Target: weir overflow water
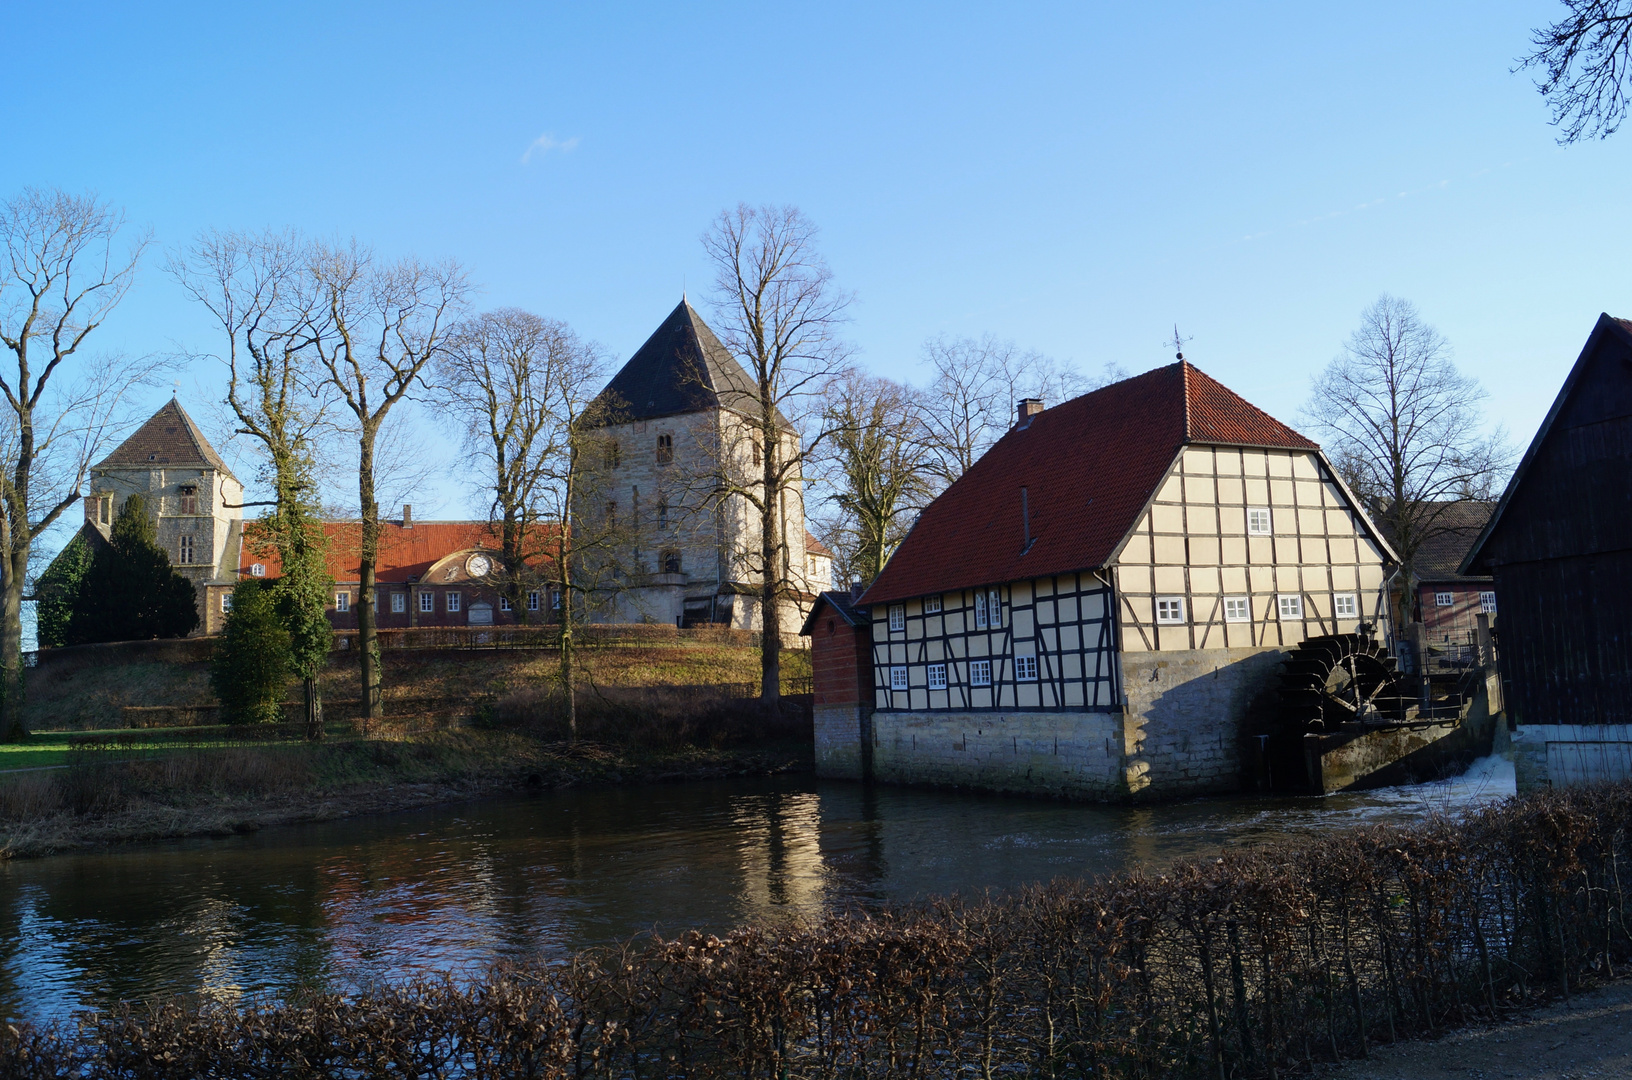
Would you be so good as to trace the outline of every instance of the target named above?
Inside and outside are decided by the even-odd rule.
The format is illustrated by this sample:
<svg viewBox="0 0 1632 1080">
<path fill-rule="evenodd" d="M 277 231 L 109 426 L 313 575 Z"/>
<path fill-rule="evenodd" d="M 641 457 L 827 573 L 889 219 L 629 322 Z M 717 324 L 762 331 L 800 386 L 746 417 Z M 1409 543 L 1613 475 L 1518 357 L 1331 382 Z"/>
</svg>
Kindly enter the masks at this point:
<svg viewBox="0 0 1632 1080">
<path fill-rule="evenodd" d="M 615 943 L 645 931 L 720 930 L 751 921 L 818 916 L 825 911 L 1143 867 L 1157 870 L 1177 859 L 1372 822 L 1412 820 L 1432 811 L 1451 812 L 1513 793 L 1512 764 L 1487 757 L 1461 777 L 1431 784 L 1315 799 L 1213 798 L 1150 807 L 1110 807 L 823 782 L 804 777 L 562 791 L 423 811 L 273 830 L 233 839 L 185 842 L 0 864 L 0 1012 L 9 1018 L 51 1019 L 123 999 L 197 993 L 225 1000 L 281 995 L 301 985 L 345 989 L 416 973 L 476 974 L 496 960 L 562 956 L 585 946 Z"/>
</svg>

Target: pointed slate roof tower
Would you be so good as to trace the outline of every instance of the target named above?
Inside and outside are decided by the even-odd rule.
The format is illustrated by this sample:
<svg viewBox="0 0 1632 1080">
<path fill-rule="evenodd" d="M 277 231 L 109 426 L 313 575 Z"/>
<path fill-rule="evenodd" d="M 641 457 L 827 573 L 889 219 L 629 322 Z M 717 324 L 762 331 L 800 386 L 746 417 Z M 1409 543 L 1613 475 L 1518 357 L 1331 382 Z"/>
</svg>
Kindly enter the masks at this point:
<svg viewBox="0 0 1632 1080">
<path fill-rule="evenodd" d="M 212 468 L 228 476 L 234 475 L 176 399 L 172 399 L 105 458 L 93 467 L 98 469 L 159 466 Z"/>
<path fill-rule="evenodd" d="M 721 408 L 752 416 L 759 412 L 754 382 L 687 300 L 683 299 L 602 391 L 596 403 L 609 411 L 610 423 L 624 423 Z"/>
</svg>

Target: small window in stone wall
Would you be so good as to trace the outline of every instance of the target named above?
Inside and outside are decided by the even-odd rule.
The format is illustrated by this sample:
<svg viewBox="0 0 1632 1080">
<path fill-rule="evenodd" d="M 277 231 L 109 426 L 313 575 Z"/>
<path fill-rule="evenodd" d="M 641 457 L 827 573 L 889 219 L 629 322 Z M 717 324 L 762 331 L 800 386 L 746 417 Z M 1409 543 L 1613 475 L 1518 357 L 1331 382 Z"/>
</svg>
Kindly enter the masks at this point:
<svg viewBox="0 0 1632 1080">
<path fill-rule="evenodd" d="M 928 688 L 932 690 L 943 690 L 947 688 L 947 669 L 945 663 L 928 664 Z"/>
<path fill-rule="evenodd" d="M 197 492 L 195 487 L 185 486 L 179 489 L 179 504 L 178 513 L 185 515 L 198 514 L 197 503 Z"/>
<path fill-rule="evenodd" d="M 986 687 L 991 685 L 991 664 L 989 660 L 974 660 L 969 663 L 970 685 L 980 687 Z"/>
<path fill-rule="evenodd" d="M 1454 606 L 1455 598 L 1453 592 L 1435 592 L 1435 604 L 1439 607 L 1449 607 Z"/>
<path fill-rule="evenodd" d="M 892 666 L 890 670 L 890 686 L 892 691 L 904 691 L 908 689 L 908 669 L 904 666 Z"/>
<path fill-rule="evenodd" d="M 230 593 L 223 593 L 220 598 L 221 610 L 223 614 L 230 613 L 232 609 L 232 597 Z"/>
<path fill-rule="evenodd" d="M 185 565 L 194 564 L 194 536 L 184 535 L 179 538 L 179 563 Z"/>
<path fill-rule="evenodd" d="M 674 454 L 673 447 L 673 435 L 669 433 L 656 435 L 656 464 L 667 464 L 672 462 Z"/>
</svg>

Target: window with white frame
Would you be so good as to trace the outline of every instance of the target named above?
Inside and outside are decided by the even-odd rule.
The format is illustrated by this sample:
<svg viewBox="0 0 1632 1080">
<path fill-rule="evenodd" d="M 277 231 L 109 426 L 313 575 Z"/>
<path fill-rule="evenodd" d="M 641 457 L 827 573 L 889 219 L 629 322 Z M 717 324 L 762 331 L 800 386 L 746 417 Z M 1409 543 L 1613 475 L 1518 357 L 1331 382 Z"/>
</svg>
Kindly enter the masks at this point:
<svg viewBox="0 0 1632 1080">
<path fill-rule="evenodd" d="M 1435 605 L 1438 607 L 1449 607 L 1454 606 L 1455 598 L 1452 592 L 1445 591 L 1435 593 Z"/>
<path fill-rule="evenodd" d="M 977 591 L 974 596 L 974 629 L 983 630 L 988 628 L 987 599 L 984 591 Z"/>
<path fill-rule="evenodd" d="M 342 591 L 335 594 L 335 611 L 342 613 L 349 611 L 350 603 L 350 594 L 346 591 Z"/>
<path fill-rule="evenodd" d="M 932 614 L 942 612 L 942 598 L 938 595 L 936 596 L 926 597 L 923 602 L 923 610 L 925 614 Z"/>
<path fill-rule="evenodd" d="M 512 602 L 508 596 L 501 595 L 499 599 L 499 608 L 501 612 L 508 612 L 513 610 Z"/>
<path fill-rule="evenodd" d="M 230 593 L 223 593 L 220 598 L 221 610 L 223 614 L 230 613 L 232 609 L 232 597 Z"/>
<path fill-rule="evenodd" d="M 908 669 L 904 666 L 892 666 L 890 670 L 890 687 L 892 691 L 904 691 L 908 689 Z"/>
<path fill-rule="evenodd" d="M 905 605 L 890 605 L 888 613 L 888 623 L 891 633 L 905 630 Z"/>
<path fill-rule="evenodd" d="M 256 577 L 264 577 L 266 573 L 266 566 L 262 563 L 253 563 L 250 569 L 251 576 Z"/>
<path fill-rule="evenodd" d="M 528 592 L 527 599 L 527 611 L 538 611 L 540 608 L 540 595 L 538 591 L 534 590 Z"/>
<path fill-rule="evenodd" d="M 1496 613 L 1497 609 L 1496 594 L 1492 591 L 1482 591 L 1480 594 L 1480 606 L 1481 612 L 1492 614 Z"/>
<path fill-rule="evenodd" d="M 1015 655 L 1015 676 L 1017 680 L 1022 682 L 1037 681 L 1038 677 L 1038 667 L 1036 655 Z"/>
<path fill-rule="evenodd" d="M 1277 597 L 1279 615 L 1280 619 L 1290 621 L 1301 620 L 1303 616 L 1303 597 L 1298 594 L 1282 594 Z"/>
<path fill-rule="evenodd" d="M 434 593 L 427 591 L 422 591 L 419 595 L 419 609 L 421 612 L 428 613 L 434 612 L 435 608 L 434 603 Z"/>
<path fill-rule="evenodd" d="M 1352 618 L 1358 616 L 1358 606 L 1356 594 L 1335 594 L 1334 599 L 1334 613 L 1337 618 Z"/>
<path fill-rule="evenodd" d="M 445 594 L 445 607 L 447 612 L 459 612 L 462 608 L 462 594 L 458 591 L 450 591 Z"/>
<path fill-rule="evenodd" d="M 393 592 L 391 595 L 391 611 L 394 613 L 402 613 L 406 611 L 406 594 L 401 592 Z"/>
<path fill-rule="evenodd" d="M 986 687 L 991 685 L 991 664 L 989 660 L 973 660 L 969 662 L 970 685 L 980 687 Z"/>
<path fill-rule="evenodd" d="M 549 589 L 551 610 L 560 611 L 562 607 L 562 594 L 560 589 L 554 588 Z"/>
<path fill-rule="evenodd" d="M 943 690 L 947 688 L 947 667 L 945 663 L 929 664 L 927 669 L 928 683 L 928 688 L 932 690 Z"/>
<path fill-rule="evenodd" d="M 1156 598 L 1156 618 L 1158 623 L 1165 624 L 1179 624 L 1185 622 L 1185 613 L 1184 598 L 1175 596 Z"/>
<path fill-rule="evenodd" d="M 1003 625 L 1002 616 L 1002 603 L 999 589 L 993 588 L 988 592 L 988 612 L 990 629 L 998 629 Z"/>
<path fill-rule="evenodd" d="M 1258 507 L 1248 507 L 1247 516 L 1248 535 L 1267 536 L 1272 535 L 1273 531 L 1271 509 Z"/>
<path fill-rule="evenodd" d="M 1224 616 L 1226 622 L 1250 622 L 1249 602 L 1247 596 L 1226 596 L 1224 600 Z"/>
</svg>

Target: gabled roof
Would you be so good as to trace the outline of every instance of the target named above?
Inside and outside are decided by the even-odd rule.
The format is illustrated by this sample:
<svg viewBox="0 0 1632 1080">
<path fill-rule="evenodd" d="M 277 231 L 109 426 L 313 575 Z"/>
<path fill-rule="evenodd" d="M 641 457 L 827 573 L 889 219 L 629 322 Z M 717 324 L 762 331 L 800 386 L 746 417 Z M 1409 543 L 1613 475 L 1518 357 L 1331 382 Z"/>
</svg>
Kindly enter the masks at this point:
<svg viewBox="0 0 1632 1080">
<path fill-rule="evenodd" d="M 381 521 L 377 578 L 381 584 L 405 583 L 422 578 L 431 567 L 449 555 L 468 550 L 481 550 L 497 554 L 501 547 L 495 525 L 486 521 L 416 521 L 406 529 L 400 522 Z M 327 542 L 326 569 L 335 582 L 346 583 L 360 581 L 360 553 L 361 521 L 331 521 L 322 525 Z M 278 577 L 282 568 L 275 551 L 257 551 L 247 539 L 240 552 L 239 577 L 251 576 L 253 564 L 264 564 L 266 577 Z M 555 523 L 534 524 L 536 535 L 533 546 L 541 549 L 559 534 Z"/>
<path fill-rule="evenodd" d="M 1036 414 L 1025 427 L 1014 427 L 927 508 L 860 602 L 864 605 L 958 589 L 1103 567 L 1120 547 L 1183 445 L 1190 443 L 1317 451 L 1318 445 L 1247 402 L 1183 360 L 1108 386 Z M 1026 547 L 1021 488 L 1026 489 L 1031 545 Z"/>
<path fill-rule="evenodd" d="M 1541 448 L 1574 392 L 1582 373 L 1606 336 L 1611 335 L 1632 348 L 1632 320 L 1619 319 L 1602 312 L 1595 326 L 1548 412 L 1528 447 L 1488 522 L 1468 551 L 1459 569 L 1464 574 L 1488 573 L 1491 568 L 1482 561 L 1485 546 L 1498 529 L 1516 493 L 1524 483 Z"/>
<path fill-rule="evenodd" d="M 93 468 L 124 467 L 146 467 L 162 465 L 209 467 L 232 476 L 230 470 L 176 399 L 172 398 L 118 447 Z"/>
<path fill-rule="evenodd" d="M 871 626 L 871 616 L 858 610 L 848 590 L 833 590 L 819 593 L 800 631 L 801 636 L 812 636 L 824 603 L 851 627 Z"/>
<path fill-rule="evenodd" d="M 613 423 L 646 420 L 722 407 L 750 416 L 759 414 L 755 383 L 691 305 L 684 299 L 602 390 L 596 401 L 609 410 Z"/>
<path fill-rule="evenodd" d="M 813 554 L 831 559 L 835 557 L 833 552 L 823 544 L 812 534 L 807 529 L 804 534 L 805 540 L 805 549 L 808 554 Z"/>
<path fill-rule="evenodd" d="M 1432 524 L 1433 531 L 1418 545 L 1414 561 L 1414 570 L 1420 582 L 1427 583 L 1453 582 L 1466 577 L 1459 568 L 1473 541 L 1477 538 L 1496 506 L 1494 501 L 1468 500 L 1441 504 Z M 1379 528 L 1392 545 L 1395 538 L 1387 527 L 1385 518 L 1379 518 Z"/>
</svg>

